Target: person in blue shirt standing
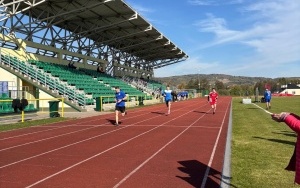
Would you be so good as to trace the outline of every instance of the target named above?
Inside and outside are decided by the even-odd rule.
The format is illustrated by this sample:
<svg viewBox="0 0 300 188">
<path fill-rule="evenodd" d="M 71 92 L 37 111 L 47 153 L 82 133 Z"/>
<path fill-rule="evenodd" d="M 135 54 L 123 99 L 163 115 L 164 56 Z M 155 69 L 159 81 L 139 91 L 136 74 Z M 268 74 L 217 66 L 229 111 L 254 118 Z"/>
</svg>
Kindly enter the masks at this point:
<svg viewBox="0 0 300 188">
<path fill-rule="evenodd" d="M 172 91 L 172 89 L 171 91 L 168 85 L 165 91 L 164 89 L 163 95 L 165 99 L 165 102 L 168 108 L 168 110 L 167 114 L 170 114 L 171 107 L 172 93 L 171 95 Z"/>
<path fill-rule="evenodd" d="M 125 115 L 127 114 L 125 107 L 125 101 L 127 98 L 126 94 L 123 91 L 122 92 L 118 86 L 116 87 L 115 88 L 115 92 L 116 90 L 115 96 L 115 100 L 116 104 L 115 109 L 115 126 L 118 126 L 119 124 L 119 111 L 123 117 Z"/>
<path fill-rule="evenodd" d="M 266 110 L 271 109 L 271 102 L 270 104 L 271 98 L 271 91 L 266 88 L 265 93 L 264 91 L 264 96 L 266 104 L 266 109 L 268 109 Z"/>
</svg>

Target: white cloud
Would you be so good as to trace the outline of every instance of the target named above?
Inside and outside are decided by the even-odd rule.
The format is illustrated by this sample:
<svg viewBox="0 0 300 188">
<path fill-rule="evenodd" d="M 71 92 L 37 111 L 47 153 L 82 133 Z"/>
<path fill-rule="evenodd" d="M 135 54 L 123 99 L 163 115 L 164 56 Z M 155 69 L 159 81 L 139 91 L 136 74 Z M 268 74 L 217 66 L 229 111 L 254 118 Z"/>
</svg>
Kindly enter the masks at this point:
<svg viewBox="0 0 300 188">
<path fill-rule="evenodd" d="M 189 58 L 188 60 L 181 62 L 177 64 L 172 65 L 172 71 L 170 71 L 170 67 L 165 67 L 155 70 L 155 76 L 158 77 L 165 77 L 177 75 L 197 74 L 199 73 L 202 74 L 209 74 L 208 70 L 216 69 L 219 67 L 220 67 L 218 62 L 203 62 L 200 57 L 192 57 L 194 58 Z"/>
<path fill-rule="evenodd" d="M 238 31 L 230 30 L 227 28 L 227 24 L 225 19 L 223 18 L 217 18 L 212 14 L 209 13 L 205 15 L 207 15 L 207 19 L 198 21 L 194 25 L 199 28 L 199 31 L 204 32 L 210 32 L 215 34 L 218 39 L 218 40 L 222 40 L 226 38 L 232 38 L 230 37 L 235 36 L 239 33 Z"/>
<path fill-rule="evenodd" d="M 252 18 L 254 22 L 247 30 L 231 30 L 227 25 L 227 21 L 223 18 L 218 18 L 211 14 L 207 14 L 207 19 L 198 21 L 194 26 L 197 26 L 199 31 L 206 32 L 214 34 L 215 39 L 209 43 L 201 46 L 198 49 L 216 46 L 221 44 L 225 45 L 229 43 L 238 43 L 252 47 L 256 53 L 251 57 L 249 59 L 250 67 L 253 62 L 260 64 L 265 63 L 269 65 L 277 65 L 297 62 L 299 67 L 300 57 L 300 10 L 300 1 L 288 0 L 282 0 L 272 1 L 264 0 L 243 8 L 244 14 L 246 16 L 256 15 Z"/>
<path fill-rule="evenodd" d="M 215 0 L 190 0 L 188 1 L 191 5 L 202 6 L 218 6 L 228 4 L 240 4 L 244 2 L 244 0 L 232 0 L 228 1 L 230 0 L 225 1 Z"/>
<path fill-rule="evenodd" d="M 213 0 L 189 0 L 188 2 L 193 5 L 205 6 L 210 5 L 215 5 L 216 2 Z"/>
</svg>

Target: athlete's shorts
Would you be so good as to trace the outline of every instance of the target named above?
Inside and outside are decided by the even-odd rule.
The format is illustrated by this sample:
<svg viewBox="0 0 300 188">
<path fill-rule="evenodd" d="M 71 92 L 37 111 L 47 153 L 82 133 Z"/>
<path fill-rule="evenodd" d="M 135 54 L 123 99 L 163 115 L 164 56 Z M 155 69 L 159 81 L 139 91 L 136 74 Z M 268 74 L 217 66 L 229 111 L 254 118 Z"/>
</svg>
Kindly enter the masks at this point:
<svg viewBox="0 0 300 188">
<path fill-rule="evenodd" d="M 216 101 L 212 101 L 211 100 L 210 105 L 214 105 L 218 102 Z"/>
<path fill-rule="evenodd" d="M 173 100 L 171 99 L 166 99 L 165 102 L 168 108 L 168 102 L 171 102 Z"/>
<path fill-rule="evenodd" d="M 125 106 L 116 106 L 115 109 L 116 111 L 120 111 L 122 113 L 126 112 L 125 111 Z"/>
<path fill-rule="evenodd" d="M 265 97 L 265 102 L 270 102 L 271 100 L 272 99 L 266 98 Z"/>
</svg>

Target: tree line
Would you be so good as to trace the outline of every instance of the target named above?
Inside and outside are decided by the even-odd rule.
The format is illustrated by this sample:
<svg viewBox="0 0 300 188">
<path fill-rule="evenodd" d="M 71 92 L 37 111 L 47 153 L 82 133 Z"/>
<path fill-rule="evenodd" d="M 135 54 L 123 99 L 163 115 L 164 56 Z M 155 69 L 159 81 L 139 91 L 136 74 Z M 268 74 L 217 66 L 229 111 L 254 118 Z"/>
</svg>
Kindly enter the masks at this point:
<svg viewBox="0 0 300 188">
<path fill-rule="evenodd" d="M 258 81 L 254 84 L 238 84 L 224 83 L 218 80 L 212 82 L 205 78 L 199 79 L 192 78 L 186 83 L 181 83 L 177 85 L 178 90 L 179 89 L 195 89 L 199 92 L 205 90 L 211 90 L 212 88 L 216 88 L 216 89 L 220 95 L 241 96 L 251 96 L 255 95 L 256 89 L 257 87 L 258 89 L 259 95 L 263 95 L 264 92 L 266 87 L 270 89 L 272 93 L 277 92 L 281 92 L 282 90 L 281 86 L 283 85 L 292 84 L 300 84 L 300 79 L 286 78 L 267 79 L 263 79 Z"/>
</svg>

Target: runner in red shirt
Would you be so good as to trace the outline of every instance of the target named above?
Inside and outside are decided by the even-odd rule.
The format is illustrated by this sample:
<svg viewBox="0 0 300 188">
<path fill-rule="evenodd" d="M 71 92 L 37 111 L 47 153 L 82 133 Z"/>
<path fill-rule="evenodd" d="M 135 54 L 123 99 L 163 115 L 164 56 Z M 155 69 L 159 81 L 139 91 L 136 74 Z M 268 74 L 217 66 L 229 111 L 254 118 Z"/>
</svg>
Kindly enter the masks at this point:
<svg viewBox="0 0 300 188">
<path fill-rule="evenodd" d="M 213 114 L 215 114 L 216 109 L 216 105 L 218 97 L 218 93 L 216 92 L 215 88 L 212 88 L 212 91 L 209 93 L 208 100 L 213 110 Z"/>
</svg>

